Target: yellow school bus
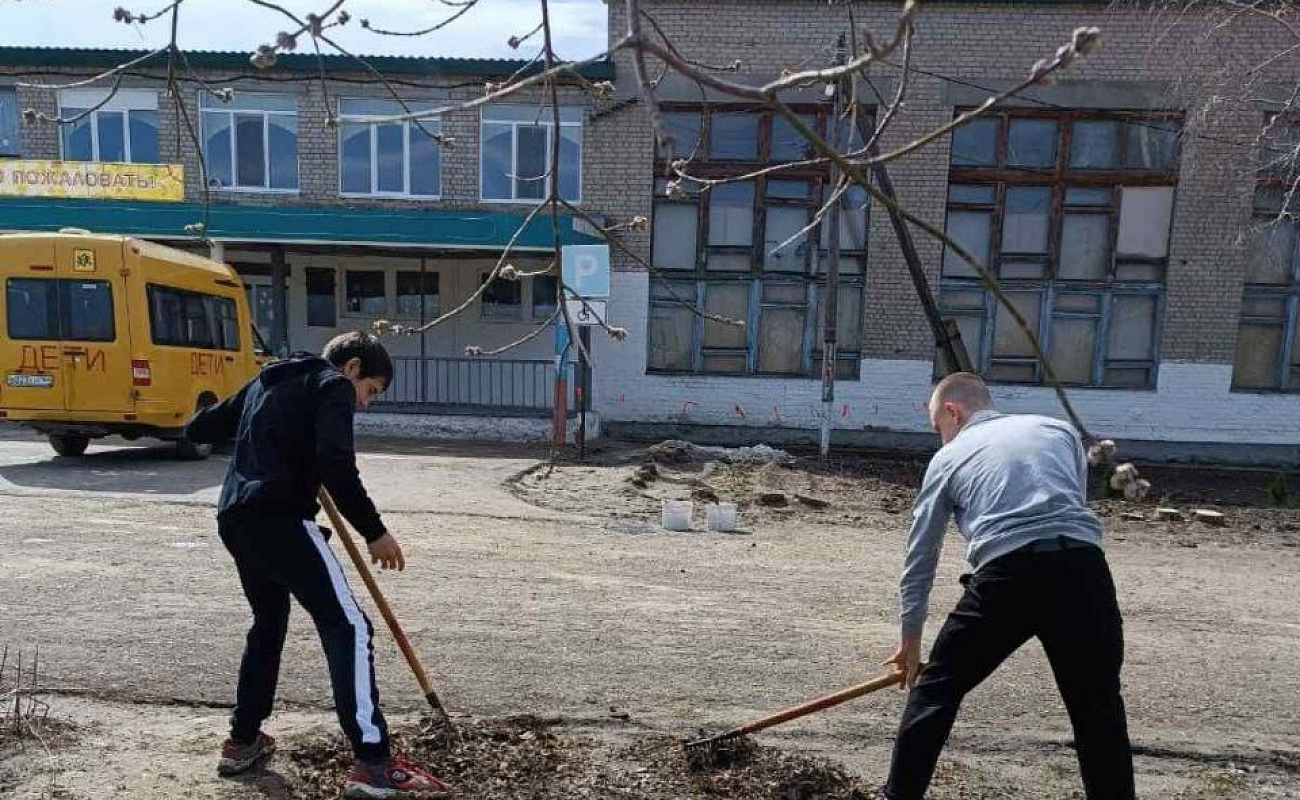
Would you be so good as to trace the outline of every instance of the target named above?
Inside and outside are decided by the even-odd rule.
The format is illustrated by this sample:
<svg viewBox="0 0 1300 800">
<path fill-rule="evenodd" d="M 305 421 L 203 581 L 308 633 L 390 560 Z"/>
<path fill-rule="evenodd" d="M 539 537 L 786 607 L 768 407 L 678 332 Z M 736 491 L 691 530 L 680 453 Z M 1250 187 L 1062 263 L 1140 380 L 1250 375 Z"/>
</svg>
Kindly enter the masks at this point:
<svg viewBox="0 0 1300 800">
<path fill-rule="evenodd" d="M 16 422 L 46 434 L 58 455 L 81 456 L 91 439 L 117 434 L 132 439 L 146 436 L 175 441 L 180 458 L 205 458 L 210 448 L 184 440 L 183 426 L 197 409 L 231 395 L 258 372 L 267 352 L 252 324 L 243 285 L 231 267 L 202 257 L 140 239 L 65 229 L 57 234 L 0 234 L 0 278 L 4 284 L 4 303 L 0 305 L 0 420 Z"/>
</svg>

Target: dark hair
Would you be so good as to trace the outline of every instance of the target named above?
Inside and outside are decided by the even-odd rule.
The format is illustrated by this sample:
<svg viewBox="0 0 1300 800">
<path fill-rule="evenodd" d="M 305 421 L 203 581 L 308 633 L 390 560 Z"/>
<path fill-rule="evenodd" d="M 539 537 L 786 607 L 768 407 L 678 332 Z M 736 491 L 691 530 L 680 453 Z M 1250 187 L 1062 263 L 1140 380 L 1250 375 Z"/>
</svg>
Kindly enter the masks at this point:
<svg viewBox="0 0 1300 800">
<path fill-rule="evenodd" d="M 386 386 L 391 383 L 393 375 L 393 365 L 388 352 L 375 335 L 362 331 L 353 331 L 336 336 L 327 343 L 321 356 L 335 366 L 341 368 L 354 358 L 360 360 L 360 378 L 380 378 Z"/>
</svg>

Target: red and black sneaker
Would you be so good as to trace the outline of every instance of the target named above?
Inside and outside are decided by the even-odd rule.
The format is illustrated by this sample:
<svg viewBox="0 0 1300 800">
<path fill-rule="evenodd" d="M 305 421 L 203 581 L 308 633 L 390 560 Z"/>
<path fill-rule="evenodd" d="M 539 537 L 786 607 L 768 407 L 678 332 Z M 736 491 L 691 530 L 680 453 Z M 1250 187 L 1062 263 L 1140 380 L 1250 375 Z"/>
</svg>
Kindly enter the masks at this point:
<svg viewBox="0 0 1300 800">
<path fill-rule="evenodd" d="M 275 752 L 275 740 L 260 731 L 252 744 L 243 744 L 230 739 L 225 741 L 217 768 L 218 774 L 224 776 L 233 776 L 247 771 L 270 757 Z"/>
<path fill-rule="evenodd" d="M 453 797 L 453 789 L 447 783 L 399 758 L 393 758 L 376 764 L 359 761 L 355 762 L 345 784 L 343 795 L 348 800 L 438 800 Z"/>
</svg>

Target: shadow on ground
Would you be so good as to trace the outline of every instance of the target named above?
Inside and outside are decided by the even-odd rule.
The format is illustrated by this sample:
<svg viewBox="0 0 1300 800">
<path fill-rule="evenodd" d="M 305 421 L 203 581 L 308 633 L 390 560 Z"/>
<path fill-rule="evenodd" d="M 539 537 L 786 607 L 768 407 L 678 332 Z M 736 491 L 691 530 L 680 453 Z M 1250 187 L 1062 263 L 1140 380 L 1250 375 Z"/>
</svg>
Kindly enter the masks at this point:
<svg viewBox="0 0 1300 800">
<path fill-rule="evenodd" d="M 217 456 L 204 461 L 188 462 L 177 459 L 172 445 L 164 443 L 145 446 L 109 447 L 100 450 L 94 444 L 84 456 L 68 458 L 57 456 L 51 451 L 46 459 L 0 467 L 0 477 L 19 488 L 93 492 L 117 492 L 150 495 L 186 495 L 220 486 L 227 464 L 227 458 Z"/>
</svg>

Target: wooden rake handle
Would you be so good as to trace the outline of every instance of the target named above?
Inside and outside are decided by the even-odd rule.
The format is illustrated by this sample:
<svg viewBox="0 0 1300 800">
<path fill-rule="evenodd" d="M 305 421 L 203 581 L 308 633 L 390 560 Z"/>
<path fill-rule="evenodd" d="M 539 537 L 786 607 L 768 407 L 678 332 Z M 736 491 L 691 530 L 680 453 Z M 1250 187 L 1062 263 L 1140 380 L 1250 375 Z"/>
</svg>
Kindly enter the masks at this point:
<svg viewBox="0 0 1300 800">
<path fill-rule="evenodd" d="M 318 493 L 319 501 L 358 573 L 366 586 L 375 604 L 386 623 L 428 703 L 446 722 L 450 720 L 421 663 L 374 578 L 365 557 L 351 537 L 347 526 L 327 490 L 323 486 Z"/>
<path fill-rule="evenodd" d="M 734 730 L 734 735 L 748 735 L 818 711 L 823 710 L 901 682 L 904 676 L 902 672 L 893 672 L 878 677 L 871 680 L 781 711 L 767 717 L 743 725 Z"/>
</svg>

